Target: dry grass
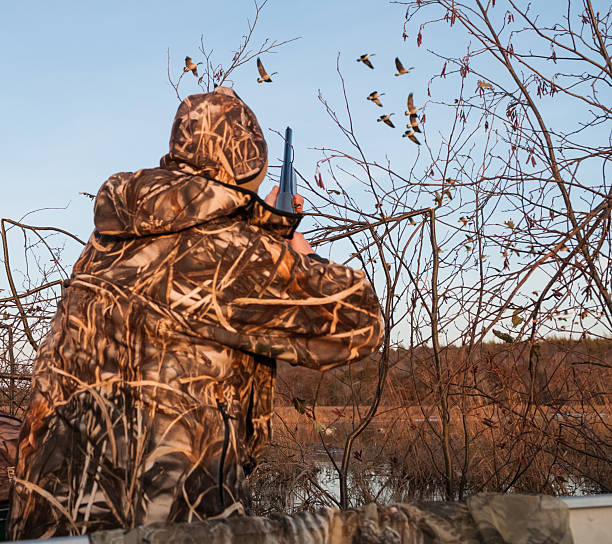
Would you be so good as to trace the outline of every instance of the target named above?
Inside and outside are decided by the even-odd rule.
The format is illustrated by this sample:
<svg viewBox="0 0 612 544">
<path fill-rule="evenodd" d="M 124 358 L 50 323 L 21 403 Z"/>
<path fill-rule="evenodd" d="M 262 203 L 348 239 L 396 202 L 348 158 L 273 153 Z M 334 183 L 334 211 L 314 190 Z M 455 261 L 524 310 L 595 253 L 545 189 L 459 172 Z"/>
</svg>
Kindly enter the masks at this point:
<svg viewBox="0 0 612 544">
<path fill-rule="evenodd" d="M 470 360 L 461 359 L 459 350 L 450 347 L 445 354 L 452 473 L 454 497 L 462 497 L 481 491 L 548 493 L 554 495 L 612 492 L 612 366 L 612 342 L 552 340 L 541 348 L 538 367 L 530 373 L 522 346 L 487 345 Z M 332 463 L 341 460 L 346 438 L 367 410 L 373 389 L 375 365 L 368 361 L 350 368 L 338 368 L 322 377 L 306 370 L 281 368 L 273 440 L 264 461 L 252 478 L 255 491 L 255 511 L 266 512 L 281 506 L 289 511 L 334 504 L 337 497 L 337 474 Z M 400 356 L 392 367 L 379 411 L 355 445 L 351 461 L 350 488 L 351 504 L 443 498 L 446 481 L 442 435 L 442 415 L 426 349 L 420 351 L 410 367 Z M 292 400 L 299 399 L 305 413 L 298 413 Z M 325 404 L 330 397 L 343 402 Z"/>
</svg>

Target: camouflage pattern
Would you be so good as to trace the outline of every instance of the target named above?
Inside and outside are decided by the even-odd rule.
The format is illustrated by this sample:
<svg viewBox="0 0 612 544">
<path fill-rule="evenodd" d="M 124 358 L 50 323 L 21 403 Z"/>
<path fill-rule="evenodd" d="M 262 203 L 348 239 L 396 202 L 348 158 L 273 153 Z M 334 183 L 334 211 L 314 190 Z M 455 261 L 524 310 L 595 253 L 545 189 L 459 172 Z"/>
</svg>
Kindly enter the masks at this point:
<svg viewBox="0 0 612 544">
<path fill-rule="evenodd" d="M 317 513 L 301 512 L 291 516 L 276 515 L 270 518 L 252 517 L 240 517 L 221 520 L 169 525 L 158 524 L 141 527 L 126 533 L 118 530 L 91 534 L 90 539 L 93 544 L 154 544 L 202 542 L 208 544 L 454 544 L 573 544 L 567 507 L 561 500 L 541 495 L 502 495 L 487 493 L 477 495 L 465 501 L 437 502 L 384 505 L 369 504 L 362 508 L 342 511 L 330 508 Z"/>
<path fill-rule="evenodd" d="M 12 484 L 14 473 L 17 450 L 19 431 L 22 422 L 17 418 L 4 413 L 0 413 L 0 506 L 3 506 L 9 498 L 9 490 Z"/>
<path fill-rule="evenodd" d="M 257 176 L 264 168 L 267 163 L 267 146 L 256 118 L 252 111 L 240 100 L 232 89 L 219 87 L 213 93 L 194 95 L 184 100 L 179 107 L 172 127 L 170 143 L 170 153 L 162 159 L 162 166 L 168 166 L 170 161 L 182 161 L 181 171 L 194 173 L 223 182 L 242 184 Z"/>
<path fill-rule="evenodd" d="M 21 432 L 11 516 L 12 538 L 50 537 L 116 528 L 128 529 L 153 522 L 189 522 L 237 511 L 246 492 L 245 479 L 269 439 L 276 359 L 321 370 L 360 359 L 376 350 L 382 336 L 378 300 L 362 272 L 332 263 L 322 263 L 292 250 L 287 242 L 301 217 L 277 211 L 235 182 L 247 182 L 262 174 L 267 159 L 266 145 L 254 115 L 230 90 L 218 89 L 213 93 L 191 96 L 180 105 L 172 131 L 169 154 L 162 159 L 161 167 L 114 175 L 100 188 L 95 205 L 95 230 L 73 270 L 49 332 L 37 355 L 31 401 Z"/>
</svg>

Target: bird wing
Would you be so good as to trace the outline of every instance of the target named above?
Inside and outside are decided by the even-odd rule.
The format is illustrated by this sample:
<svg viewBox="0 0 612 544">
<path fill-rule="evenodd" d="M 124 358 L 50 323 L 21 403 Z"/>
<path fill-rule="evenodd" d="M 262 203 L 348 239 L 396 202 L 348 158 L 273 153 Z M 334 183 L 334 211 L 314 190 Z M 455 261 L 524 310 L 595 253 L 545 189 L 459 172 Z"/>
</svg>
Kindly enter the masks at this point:
<svg viewBox="0 0 612 544">
<path fill-rule="evenodd" d="M 397 56 L 395 59 L 395 64 L 397 69 L 400 73 L 404 71 L 404 68 L 399 58 Z"/>
<path fill-rule="evenodd" d="M 415 114 L 418 110 L 415 108 L 413 98 L 413 93 L 411 92 L 408 97 L 407 101 L 407 105 L 409 113 L 411 114 Z"/>
<path fill-rule="evenodd" d="M 257 66 L 259 73 L 262 76 L 260 77 L 265 77 L 267 74 L 265 69 L 259 57 L 257 59 Z"/>
<path fill-rule="evenodd" d="M 192 61 L 191 57 L 187 56 L 185 58 L 185 66 L 189 68 L 192 63 Z"/>
<path fill-rule="evenodd" d="M 395 127 L 391 120 L 389 119 L 385 119 L 384 122 L 386 124 L 392 128 L 396 128 Z"/>
<path fill-rule="evenodd" d="M 410 124 L 409 126 L 414 129 L 415 132 L 421 132 L 418 125 L 420 124 L 420 123 L 417 118 L 417 114 L 411 114 L 409 118 L 410 120 Z"/>
<path fill-rule="evenodd" d="M 377 98 L 373 98 L 372 101 L 373 102 L 380 107 L 382 107 L 382 105 L 381 101 Z"/>
<path fill-rule="evenodd" d="M 411 133 L 408 137 L 411 141 L 418 145 L 421 145 L 417 138 L 416 137 L 414 133 Z"/>
<path fill-rule="evenodd" d="M 375 69 L 374 68 L 370 60 L 368 59 L 363 59 L 363 63 L 371 69 Z"/>
<path fill-rule="evenodd" d="M 196 66 L 195 64 L 192 70 L 192 74 L 193 73 L 195 77 L 199 77 L 198 76 L 197 64 Z"/>
</svg>

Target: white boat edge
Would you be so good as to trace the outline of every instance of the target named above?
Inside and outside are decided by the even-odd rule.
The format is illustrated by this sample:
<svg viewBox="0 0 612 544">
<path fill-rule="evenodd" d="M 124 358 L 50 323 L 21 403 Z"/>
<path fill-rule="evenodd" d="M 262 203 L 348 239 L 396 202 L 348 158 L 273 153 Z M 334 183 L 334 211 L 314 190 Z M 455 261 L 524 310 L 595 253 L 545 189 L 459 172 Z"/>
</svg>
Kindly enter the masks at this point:
<svg viewBox="0 0 612 544">
<path fill-rule="evenodd" d="M 557 497 L 569 507 L 569 521 L 575 544 L 612 544 L 612 494 L 575 496 Z"/>
</svg>

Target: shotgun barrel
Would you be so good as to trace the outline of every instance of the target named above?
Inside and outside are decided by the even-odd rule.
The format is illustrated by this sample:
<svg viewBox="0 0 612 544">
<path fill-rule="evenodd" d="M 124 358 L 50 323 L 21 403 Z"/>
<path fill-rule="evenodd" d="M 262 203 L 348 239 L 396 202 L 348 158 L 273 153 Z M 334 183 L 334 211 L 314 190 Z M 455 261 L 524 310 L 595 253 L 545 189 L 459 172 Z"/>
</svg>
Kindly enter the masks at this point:
<svg viewBox="0 0 612 544">
<path fill-rule="evenodd" d="M 293 198 L 296 192 L 296 176 L 293 167 L 292 129 L 287 126 L 285 136 L 285 142 L 283 162 L 279 184 L 279 191 L 276 202 L 276 207 L 284 212 L 295 213 L 293 206 Z"/>
</svg>

